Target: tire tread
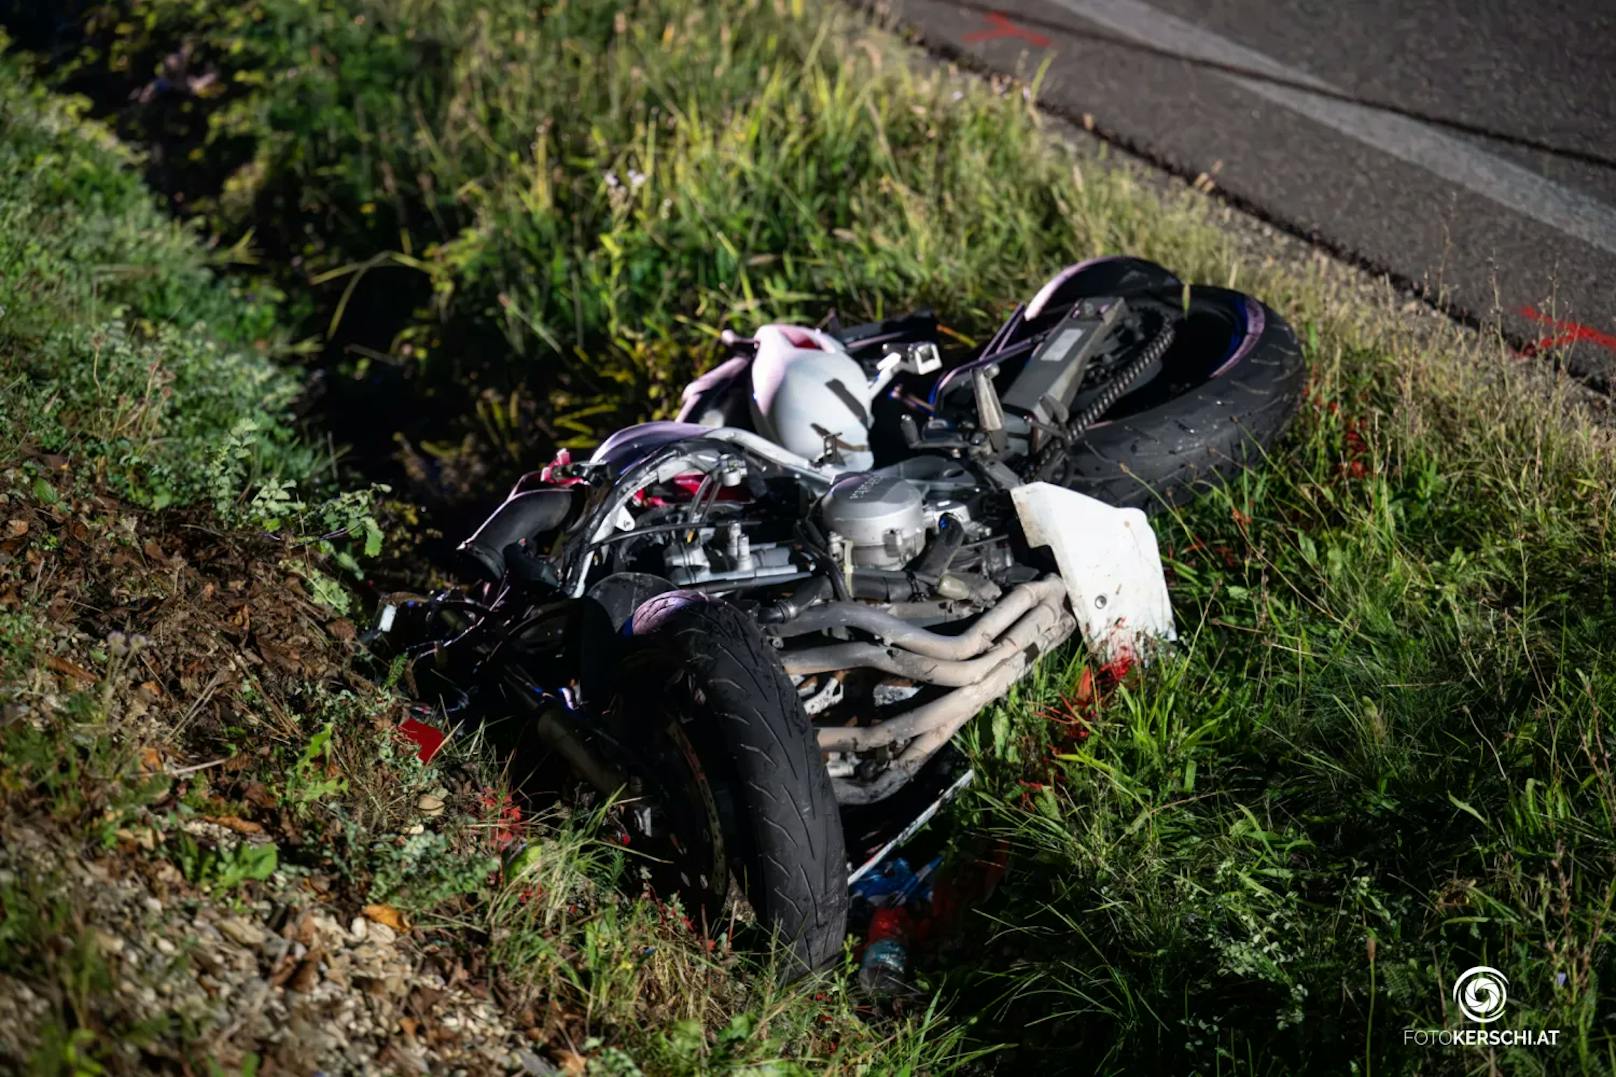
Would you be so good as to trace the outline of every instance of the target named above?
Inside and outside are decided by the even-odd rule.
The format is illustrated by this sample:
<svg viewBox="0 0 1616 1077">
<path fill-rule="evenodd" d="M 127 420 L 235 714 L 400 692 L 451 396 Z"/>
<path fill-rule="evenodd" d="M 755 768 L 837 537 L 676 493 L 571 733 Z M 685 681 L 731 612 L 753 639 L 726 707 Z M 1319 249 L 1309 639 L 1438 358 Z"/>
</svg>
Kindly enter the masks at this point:
<svg viewBox="0 0 1616 1077">
<path fill-rule="evenodd" d="M 848 906 L 846 856 L 838 809 L 810 722 L 788 677 L 752 620 L 738 608 L 698 592 L 676 591 L 653 597 L 634 613 L 630 651 L 672 647 L 691 682 L 701 684 L 712 720 L 701 739 L 723 756 L 743 800 L 738 848 L 746 867 L 745 890 L 761 920 L 775 929 L 797 960 L 809 969 L 823 968 L 840 956 Z"/>
</svg>

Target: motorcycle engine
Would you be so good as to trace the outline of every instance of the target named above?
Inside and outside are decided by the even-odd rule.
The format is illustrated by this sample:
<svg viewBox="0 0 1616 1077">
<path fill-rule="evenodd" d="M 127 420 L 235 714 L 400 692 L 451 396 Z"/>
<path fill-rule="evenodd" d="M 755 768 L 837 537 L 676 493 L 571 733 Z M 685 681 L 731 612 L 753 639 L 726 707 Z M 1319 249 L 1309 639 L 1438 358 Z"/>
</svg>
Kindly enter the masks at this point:
<svg viewBox="0 0 1616 1077">
<path fill-rule="evenodd" d="M 821 503 L 820 512 L 825 525 L 851 547 L 853 564 L 860 567 L 891 569 L 901 568 L 919 554 L 925 546 L 928 521 L 924 494 L 919 484 L 894 475 L 877 473 L 847 475 L 832 485 Z"/>
</svg>

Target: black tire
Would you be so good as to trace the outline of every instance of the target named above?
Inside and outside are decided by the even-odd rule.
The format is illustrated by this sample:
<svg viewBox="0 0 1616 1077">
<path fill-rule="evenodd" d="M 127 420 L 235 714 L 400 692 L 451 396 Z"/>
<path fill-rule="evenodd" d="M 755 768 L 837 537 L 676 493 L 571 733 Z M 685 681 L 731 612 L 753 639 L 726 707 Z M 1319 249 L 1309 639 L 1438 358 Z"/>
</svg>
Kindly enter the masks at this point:
<svg viewBox="0 0 1616 1077">
<path fill-rule="evenodd" d="M 1076 300 L 1094 296 L 1131 296 L 1145 293 L 1160 294 L 1181 290 L 1182 284 L 1178 277 L 1157 263 L 1135 257 L 1115 255 L 1099 257 L 1068 266 L 1056 274 L 1028 301 L 1024 313 L 1027 322 L 1035 326 L 1048 319 L 1059 319 Z"/>
<path fill-rule="evenodd" d="M 1305 386 L 1305 365 L 1293 330 L 1275 311 L 1247 296 L 1223 288 L 1196 286 L 1189 290 L 1187 310 L 1157 375 L 1126 395 L 1085 432 L 1084 440 L 1069 455 L 1061 482 L 1068 487 L 1114 505 L 1156 510 L 1188 501 L 1200 491 L 1262 461 L 1266 451 L 1285 431 L 1300 405 Z M 1138 294 L 1183 311 L 1182 286 Z"/>
<path fill-rule="evenodd" d="M 698 592 L 672 591 L 649 599 L 634 612 L 610 710 L 620 737 L 628 723 L 629 746 L 673 745 L 653 752 L 662 771 L 655 780 L 666 790 L 687 789 L 685 797 L 709 799 L 706 805 L 669 805 L 669 818 L 689 831 L 688 851 L 704 869 L 687 880 L 684 895 L 713 926 L 718 923 L 724 893 L 704 872 L 715 845 L 763 924 L 774 931 L 795 961 L 787 976 L 826 967 L 841 955 L 848 907 L 847 864 L 838 809 L 810 722 L 786 674 L 752 620 L 738 608 Z M 704 834 L 705 818 L 715 819 L 722 835 Z M 672 773 L 683 766 L 703 772 L 681 777 Z"/>
</svg>

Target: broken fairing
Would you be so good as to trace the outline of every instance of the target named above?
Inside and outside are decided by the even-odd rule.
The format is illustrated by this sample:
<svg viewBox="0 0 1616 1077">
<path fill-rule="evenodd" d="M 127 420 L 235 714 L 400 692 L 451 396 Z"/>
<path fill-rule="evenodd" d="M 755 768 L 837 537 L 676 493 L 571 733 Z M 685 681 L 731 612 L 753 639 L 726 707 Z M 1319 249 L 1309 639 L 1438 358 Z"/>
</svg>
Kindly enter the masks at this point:
<svg viewBox="0 0 1616 1077">
<path fill-rule="evenodd" d="M 1145 661 L 1160 643 L 1177 638 L 1156 536 L 1141 509 L 1112 507 L 1080 493 L 1041 481 L 1014 488 L 1010 494 L 1030 545 L 1050 547 L 1086 641 L 1092 652 L 1105 663 L 1125 657 Z"/>
</svg>

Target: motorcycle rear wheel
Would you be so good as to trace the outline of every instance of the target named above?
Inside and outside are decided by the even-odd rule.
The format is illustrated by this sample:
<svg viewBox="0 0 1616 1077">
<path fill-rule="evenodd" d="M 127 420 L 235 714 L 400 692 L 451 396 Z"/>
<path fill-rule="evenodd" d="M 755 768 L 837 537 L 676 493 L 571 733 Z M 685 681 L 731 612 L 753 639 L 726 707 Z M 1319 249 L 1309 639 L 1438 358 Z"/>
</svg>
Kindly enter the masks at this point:
<svg viewBox="0 0 1616 1077">
<path fill-rule="evenodd" d="M 1139 290 L 1133 294 L 1185 312 L 1156 375 L 1132 389 L 1086 430 L 1067 456 L 1059 480 L 1068 487 L 1113 505 L 1156 510 L 1183 503 L 1208 487 L 1260 462 L 1294 417 L 1305 390 L 1306 369 L 1294 331 L 1276 312 L 1251 297 L 1222 288 L 1195 285 L 1186 292 L 1175 280 L 1170 286 Z"/>
</svg>

